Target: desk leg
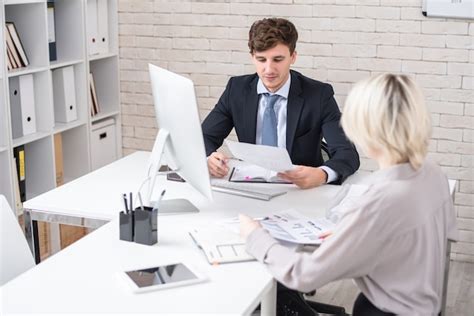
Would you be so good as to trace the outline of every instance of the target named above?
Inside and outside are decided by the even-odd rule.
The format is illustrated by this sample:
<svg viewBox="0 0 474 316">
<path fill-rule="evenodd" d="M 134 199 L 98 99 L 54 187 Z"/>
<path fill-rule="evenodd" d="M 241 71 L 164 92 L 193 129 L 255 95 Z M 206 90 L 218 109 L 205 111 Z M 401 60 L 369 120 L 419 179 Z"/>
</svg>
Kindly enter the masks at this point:
<svg viewBox="0 0 474 316">
<path fill-rule="evenodd" d="M 261 315 L 264 316 L 272 316 L 276 315 L 276 308 L 277 284 L 275 280 L 273 280 L 271 288 L 268 291 L 263 297 L 261 303 Z"/>
<path fill-rule="evenodd" d="M 25 235 L 31 251 L 35 259 L 36 264 L 40 263 L 41 260 L 40 255 L 39 242 L 38 229 L 38 225 L 36 220 L 32 220 L 31 217 L 31 213 L 27 210 L 25 208 L 24 213 Z"/>
</svg>

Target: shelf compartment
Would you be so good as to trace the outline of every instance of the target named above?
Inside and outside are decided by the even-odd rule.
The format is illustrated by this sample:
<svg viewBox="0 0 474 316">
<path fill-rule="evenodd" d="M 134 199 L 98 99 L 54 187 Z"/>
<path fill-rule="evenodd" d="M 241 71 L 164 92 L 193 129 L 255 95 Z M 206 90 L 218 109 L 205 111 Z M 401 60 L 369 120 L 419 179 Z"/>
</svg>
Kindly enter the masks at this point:
<svg viewBox="0 0 474 316">
<path fill-rule="evenodd" d="M 55 134 L 56 135 L 60 135 L 61 140 L 60 143 L 62 148 L 55 148 L 56 157 L 55 164 L 56 176 L 58 171 L 63 174 L 63 183 L 66 183 L 86 174 L 90 171 L 88 144 L 88 128 L 87 124 L 86 124 Z M 57 161 L 58 155 L 62 158 L 62 163 Z M 55 146 L 59 145 L 58 144 L 57 140 L 55 140 Z"/>
<path fill-rule="evenodd" d="M 28 200 L 36 196 L 52 189 L 55 187 L 54 165 L 53 148 L 53 144 L 51 134 L 47 137 L 28 143 L 24 145 L 25 151 L 25 163 L 26 199 Z"/>
<path fill-rule="evenodd" d="M 118 9 L 117 2 L 112 0 L 86 0 L 86 13 L 87 18 L 86 27 L 87 48 L 88 56 L 92 57 L 98 54 L 118 53 L 118 14 L 117 16 Z"/>
<path fill-rule="evenodd" d="M 45 1 L 39 2 L 23 2 L 19 4 L 16 2 L 11 4 L 7 3 L 5 6 L 5 21 L 14 23 L 23 47 L 31 67 L 43 67 L 49 64 L 48 48 L 47 35 Z"/>
<path fill-rule="evenodd" d="M 73 60 L 84 59 L 84 23 L 83 25 L 84 17 L 83 2 L 80 0 L 55 0 L 54 3 L 55 36 L 57 59 L 54 63 L 61 63 Z"/>
<path fill-rule="evenodd" d="M 64 124 L 74 124 L 75 121 L 83 122 L 87 120 L 88 116 L 90 115 L 88 103 L 88 95 L 89 91 L 86 86 L 86 72 L 85 68 L 86 64 L 84 62 L 76 63 L 71 65 L 74 71 L 74 78 L 75 100 L 77 115 L 77 120 L 67 123 L 54 121 L 54 125 L 56 130 L 56 126 L 64 126 Z M 55 82 L 53 79 L 53 95 L 55 91 L 58 87 L 55 86 Z M 55 101 L 53 96 L 53 109 L 54 111 L 54 103 Z M 53 72 L 56 71 L 60 68 L 54 68 Z"/>
<path fill-rule="evenodd" d="M 51 75 L 49 71 L 45 71 L 33 74 L 34 92 L 34 116 L 36 120 L 36 132 L 31 134 L 18 136 L 14 135 L 13 143 L 17 143 L 21 139 L 30 139 L 31 135 L 35 140 L 35 134 L 39 134 L 41 138 L 42 133 L 46 133 L 51 131 L 53 126 L 53 112 L 51 90 L 50 81 L 51 83 Z M 10 78 L 9 87 L 9 95 L 11 108 L 10 109 L 10 117 L 12 118 L 11 127 L 12 131 L 16 129 L 21 122 L 13 121 L 13 114 L 15 110 L 13 108 L 14 104 L 12 104 L 11 99 L 14 92 L 12 82 L 15 78 Z"/>
<path fill-rule="evenodd" d="M 109 58 L 91 61 L 90 64 L 90 72 L 92 73 L 95 84 L 95 88 L 100 110 L 98 114 L 119 111 L 119 86 L 118 63 L 117 55 Z"/>
</svg>

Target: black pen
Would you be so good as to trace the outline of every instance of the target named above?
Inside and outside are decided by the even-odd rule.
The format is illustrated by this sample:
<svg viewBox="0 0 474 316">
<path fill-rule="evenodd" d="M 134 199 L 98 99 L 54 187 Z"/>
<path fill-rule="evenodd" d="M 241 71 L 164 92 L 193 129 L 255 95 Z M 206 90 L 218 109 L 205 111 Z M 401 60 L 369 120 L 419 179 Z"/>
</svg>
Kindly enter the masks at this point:
<svg viewBox="0 0 474 316">
<path fill-rule="evenodd" d="M 125 207 L 125 213 L 128 214 L 129 212 L 128 207 L 128 203 L 126 194 L 124 192 L 123 197 L 123 199 Z"/>
<path fill-rule="evenodd" d="M 133 197 L 132 192 L 129 193 L 130 205 L 130 211 L 133 211 L 134 210 L 133 205 Z"/>
</svg>

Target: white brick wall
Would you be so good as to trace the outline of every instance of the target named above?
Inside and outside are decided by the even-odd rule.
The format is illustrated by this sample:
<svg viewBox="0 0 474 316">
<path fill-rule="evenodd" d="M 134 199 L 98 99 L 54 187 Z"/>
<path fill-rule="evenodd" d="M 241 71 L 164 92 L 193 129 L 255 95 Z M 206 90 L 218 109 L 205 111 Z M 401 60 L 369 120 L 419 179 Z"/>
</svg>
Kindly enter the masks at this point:
<svg viewBox="0 0 474 316">
<path fill-rule="evenodd" d="M 332 84 L 340 107 L 354 82 L 369 75 L 385 71 L 411 74 L 423 88 L 433 119 L 433 134 L 429 156 L 440 164 L 448 177 L 458 180 L 455 198 L 456 212 L 461 233 L 460 242 L 453 246 L 453 259 L 474 261 L 474 44 L 474 22 L 467 20 L 426 18 L 421 13 L 421 0 L 217 0 L 211 1 L 119 0 L 119 16 L 123 146 L 125 154 L 141 149 L 150 150 L 157 131 L 146 64 L 153 63 L 190 77 L 195 82 L 201 118 L 205 117 L 214 106 L 230 76 L 253 72 L 247 46 L 248 29 L 254 20 L 267 16 L 279 16 L 289 18 L 298 28 L 300 39 L 297 45 L 298 59 L 294 68 L 309 76 Z M 361 157 L 361 169 L 374 170 L 377 166 L 366 157 Z"/>
</svg>

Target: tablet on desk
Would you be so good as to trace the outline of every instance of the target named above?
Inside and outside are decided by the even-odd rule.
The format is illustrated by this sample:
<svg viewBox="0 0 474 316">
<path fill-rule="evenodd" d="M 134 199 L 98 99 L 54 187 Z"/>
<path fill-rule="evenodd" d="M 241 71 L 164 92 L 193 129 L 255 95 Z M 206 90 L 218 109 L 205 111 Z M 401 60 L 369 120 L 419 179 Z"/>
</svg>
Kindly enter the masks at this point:
<svg viewBox="0 0 474 316">
<path fill-rule="evenodd" d="M 176 263 L 174 264 L 164 265 L 122 272 L 120 273 L 121 277 L 125 280 L 134 292 L 138 293 L 156 290 L 166 289 L 174 287 L 189 285 L 206 281 L 205 277 L 194 269 L 182 263 Z"/>
</svg>

